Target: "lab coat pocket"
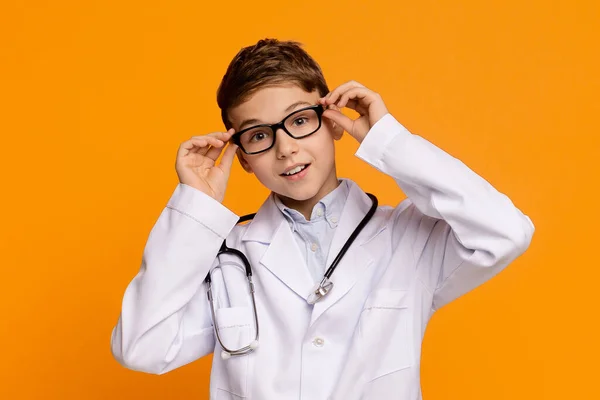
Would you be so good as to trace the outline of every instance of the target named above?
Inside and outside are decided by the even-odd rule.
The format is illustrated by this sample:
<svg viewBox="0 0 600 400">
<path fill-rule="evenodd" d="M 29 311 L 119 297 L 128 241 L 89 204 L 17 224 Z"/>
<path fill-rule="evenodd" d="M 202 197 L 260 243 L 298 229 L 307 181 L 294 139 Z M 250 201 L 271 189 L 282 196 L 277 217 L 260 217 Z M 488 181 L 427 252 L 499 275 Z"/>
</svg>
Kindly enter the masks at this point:
<svg viewBox="0 0 600 400">
<path fill-rule="evenodd" d="M 255 334 L 253 319 L 253 312 L 251 307 L 231 307 L 229 308 L 221 308 L 216 310 L 216 325 L 223 346 L 231 350 L 237 350 L 248 345 L 254 340 Z M 249 390 L 248 386 L 250 381 L 249 376 L 249 365 L 251 354 L 232 356 L 227 359 L 221 359 L 221 353 L 216 352 L 215 357 L 219 357 L 218 361 L 222 366 L 221 370 L 222 376 L 215 377 L 217 381 L 216 384 L 219 392 L 224 391 L 224 393 L 219 393 L 219 398 L 230 398 L 222 396 L 231 395 L 236 395 L 230 397 L 235 398 L 248 396 Z M 224 350 L 219 344 L 216 349 Z"/>
<path fill-rule="evenodd" d="M 380 377 L 391 374 L 397 371 L 409 368 L 413 364 L 411 345 L 413 341 L 409 324 L 410 320 L 409 309 L 409 299 L 408 292 L 404 290 L 386 289 L 376 289 L 367 298 L 363 308 L 359 322 L 359 335 L 367 382 L 373 381 Z"/>
</svg>

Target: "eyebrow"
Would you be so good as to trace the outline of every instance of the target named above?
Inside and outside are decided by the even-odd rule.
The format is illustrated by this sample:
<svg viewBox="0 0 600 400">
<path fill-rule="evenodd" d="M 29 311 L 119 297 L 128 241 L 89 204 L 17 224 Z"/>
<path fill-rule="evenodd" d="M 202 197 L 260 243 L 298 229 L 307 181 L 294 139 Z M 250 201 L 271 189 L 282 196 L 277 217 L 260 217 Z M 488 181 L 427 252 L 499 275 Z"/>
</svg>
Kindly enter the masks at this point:
<svg viewBox="0 0 600 400">
<path fill-rule="evenodd" d="M 257 125 L 263 123 L 263 121 L 253 118 L 255 119 L 248 119 L 243 121 L 240 125 L 238 129 L 238 131 L 242 130 L 245 126 L 250 125 Z M 287 113 L 301 105 L 311 106 L 315 104 L 305 101 L 297 101 L 289 106 L 283 112 Z"/>
</svg>

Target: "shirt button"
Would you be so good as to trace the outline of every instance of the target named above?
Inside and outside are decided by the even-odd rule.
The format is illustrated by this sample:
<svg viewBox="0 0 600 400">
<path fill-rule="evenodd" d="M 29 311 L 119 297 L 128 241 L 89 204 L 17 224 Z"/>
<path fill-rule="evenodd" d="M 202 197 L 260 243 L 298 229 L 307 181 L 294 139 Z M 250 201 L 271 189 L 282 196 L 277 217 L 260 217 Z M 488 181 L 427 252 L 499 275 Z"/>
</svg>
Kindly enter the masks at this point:
<svg viewBox="0 0 600 400">
<path fill-rule="evenodd" d="M 317 211 L 317 216 L 319 216 L 319 217 L 323 215 L 323 211 L 320 207 Z"/>
<path fill-rule="evenodd" d="M 315 243 L 312 243 L 311 248 L 312 251 L 315 252 L 316 252 L 316 251 L 318 247 L 319 246 Z"/>
<path fill-rule="evenodd" d="M 313 345 L 317 347 L 322 347 L 324 344 L 324 340 L 322 338 L 318 337 L 313 340 Z"/>
</svg>

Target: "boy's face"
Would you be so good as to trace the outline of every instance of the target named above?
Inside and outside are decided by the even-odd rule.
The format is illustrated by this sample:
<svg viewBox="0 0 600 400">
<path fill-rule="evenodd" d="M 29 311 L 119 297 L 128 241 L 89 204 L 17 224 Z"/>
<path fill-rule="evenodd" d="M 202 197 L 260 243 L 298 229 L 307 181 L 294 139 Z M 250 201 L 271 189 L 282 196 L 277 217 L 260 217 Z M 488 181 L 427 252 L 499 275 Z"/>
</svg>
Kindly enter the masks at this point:
<svg viewBox="0 0 600 400">
<path fill-rule="evenodd" d="M 293 138 L 280 128 L 275 134 L 275 143 L 272 148 L 259 154 L 247 155 L 239 148 L 237 154 L 243 168 L 248 172 L 254 173 L 259 181 L 267 188 L 292 202 L 317 201 L 338 186 L 335 165 L 334 139 L 340 139 L 344 130 L 335 126 L 332 122 L 323 117 L 321 127 L 312 135 L 299 139 Z M 261 89 L 245 102 L 230 110 L 228 116 L 236 132 L 260 124 L 273 124 L 281 121 L 292 112 L 313 105 L 318 105 L 319 92 L 308 93 L 296 85 L 268 87 Z M 306 166 L 304 170 L 292 176 L 284 175 L 291 168 L 299 165 Z"/>
</svg>

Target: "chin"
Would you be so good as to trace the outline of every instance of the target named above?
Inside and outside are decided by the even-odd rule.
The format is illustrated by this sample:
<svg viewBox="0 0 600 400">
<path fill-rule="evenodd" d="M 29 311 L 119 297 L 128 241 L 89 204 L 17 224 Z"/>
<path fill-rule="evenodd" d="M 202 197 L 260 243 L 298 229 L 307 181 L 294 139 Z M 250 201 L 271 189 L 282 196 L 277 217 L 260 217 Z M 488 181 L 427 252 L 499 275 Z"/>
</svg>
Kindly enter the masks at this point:
<svg viewBox="0 0 600 400">
<path fill-rule="evenodd" d="M 306 187 L 299 187 L 295 188 L 285 187 L 281 187 L 279 191 L 277 190 L 272 190 L 276 193 L 280 195 L 291 199 L 297 201 L 305 201 L 311 199 L 315 197 L 319 191 L 320 187 L 315 184 L 311 185 L 306 185 Z"/>
<path fill-rule="evenodd" d="M 317 194 L 318 190 L 314 190 L 310 191 L 302 190 L 301 191 L 297 190 L 286 190 L 288 191 L 283 191 L 283 193 L 278 193 L 281 195 L 296 201 L 304 201 L 308 200 L 312 198 Z"/>
</svg>

